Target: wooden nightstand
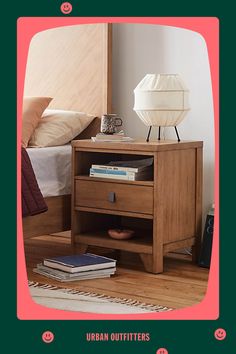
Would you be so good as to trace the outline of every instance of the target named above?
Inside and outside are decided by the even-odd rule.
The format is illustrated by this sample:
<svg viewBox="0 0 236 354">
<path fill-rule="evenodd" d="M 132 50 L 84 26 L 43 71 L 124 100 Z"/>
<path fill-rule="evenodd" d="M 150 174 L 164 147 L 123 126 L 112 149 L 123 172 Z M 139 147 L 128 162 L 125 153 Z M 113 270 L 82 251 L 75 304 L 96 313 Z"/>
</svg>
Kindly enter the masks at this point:
<svg viewBox="0 0 236 354">
<path fill-rule="evenodd" d="M 202 206 L 202 149 L 203 143 L 199 141 L 165 141 L 122 143 L 111 142 L 113 143 L 93 142 L 89 140 L 78 140 L 72 142 L 73 149 L 72 162 L 72 242 L 78 246 L 81 252 L 85 252 L 89 245 L 106 247 L 112 249 L 122 250 L 139 253 L 146 270 L 153 273 L 159 273 L 163 271 L 163 256 L 170 251 L 193 246 L 193 259 L 197 257 L 199 250 L 201 238 Z M 89 170 L 92 164 L 105 164 L 112 160 L 124 160 L 152 157 L 154 158 L 153 181 L 126 181 L 114 179 L 106 179 L 89 177 Z M 108 228 L 121 227 L 129 227 L 136 230 L 135 237 L 129 240 L 115 240 L 110 238 L 107 233 Z M 113 191 L 116 197 L 114 202 L 109 201 L 108 194 Z"/>
</svg>

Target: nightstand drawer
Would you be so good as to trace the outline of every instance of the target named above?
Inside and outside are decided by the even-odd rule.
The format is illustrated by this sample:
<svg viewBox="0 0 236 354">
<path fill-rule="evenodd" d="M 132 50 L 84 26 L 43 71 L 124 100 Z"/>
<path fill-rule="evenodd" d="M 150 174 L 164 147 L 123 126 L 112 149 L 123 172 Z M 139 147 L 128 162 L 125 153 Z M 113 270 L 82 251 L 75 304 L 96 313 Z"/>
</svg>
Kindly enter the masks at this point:
<svg viewBox="0 0 236 354">
<path fill-rule="evenodd" d="M 112 210 L 132 212 L 148 214 L 153 214 L 153 187 L 149 186 L 145 186 L 128 184 L 120 184 L 117 179 L 116 183 L 112 182 L 87 181 L 83 180 L 77 180 L 75 183 L 75 206 L 89 207 L 94 208 L 108 209 Z"/>
</svg>

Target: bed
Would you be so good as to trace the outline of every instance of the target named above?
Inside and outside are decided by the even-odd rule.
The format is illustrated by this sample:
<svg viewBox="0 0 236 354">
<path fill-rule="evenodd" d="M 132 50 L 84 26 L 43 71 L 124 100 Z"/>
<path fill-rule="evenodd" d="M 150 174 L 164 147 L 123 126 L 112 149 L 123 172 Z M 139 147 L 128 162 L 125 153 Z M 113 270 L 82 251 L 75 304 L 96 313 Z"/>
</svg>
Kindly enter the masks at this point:
<svg viewBox="0 0 236 354">
<path fill-rule="evenodd" d="M 27 150 L 39 187 L 44 198 L 58 196 L 66 195 L 71 193 L 71 144 L 67 144 L 62 146 L 47 147 L 41 148 L 27 148 Z"/>
<path fill-rule="evenodd" d="M 55 109 L 83 111 L 98 117 L 78 136 L 78 140 L 92 137 L 99 131 L 101 114 L 111 112 L 111 24 L 91 24 L 60 27 L 41 32 L 34 36 L 31 42 L 28 55 L 24 91 L 24 96 L 49 96 L 54 98 L 48 108 Z M 27 217 L 23 219 L 23 228 L 24 238 L 63 231 L 70 229 L 71 200 L 70 195 L 70 159 L 71 149 L 69 144 L 61 146 L 42 148 L 27 148 L 28 153 L 40 188 L 49 210 L 41 214 Z"/>
</svg>

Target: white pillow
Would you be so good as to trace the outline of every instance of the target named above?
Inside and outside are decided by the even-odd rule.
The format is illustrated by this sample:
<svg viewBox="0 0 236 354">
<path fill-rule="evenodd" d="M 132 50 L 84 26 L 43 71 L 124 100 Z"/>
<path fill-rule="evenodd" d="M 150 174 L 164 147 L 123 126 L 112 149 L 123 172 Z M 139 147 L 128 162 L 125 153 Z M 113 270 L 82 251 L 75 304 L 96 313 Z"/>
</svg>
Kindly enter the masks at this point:
<svg viewBox="0 0 236 354">
<path fill-rule="evenodd" d="M 81 112 L 61 110 L 56 110 L 46 109 L 43 114 L 37 127 L 32 135 L 28 146 L 33 147 L 45 147 L 63 145 L 69 142 L 83 131 L 92 121 L 95 117 L 91 115 Z"/>
</svg>

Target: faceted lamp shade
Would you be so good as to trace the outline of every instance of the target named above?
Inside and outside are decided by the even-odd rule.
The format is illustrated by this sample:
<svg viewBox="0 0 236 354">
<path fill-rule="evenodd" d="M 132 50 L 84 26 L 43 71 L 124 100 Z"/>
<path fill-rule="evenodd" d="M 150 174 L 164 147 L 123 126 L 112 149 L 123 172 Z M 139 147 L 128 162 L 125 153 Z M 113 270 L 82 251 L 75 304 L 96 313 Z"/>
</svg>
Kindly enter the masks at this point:
<svg viewBox="0 0 236 354">
<path fill-rule="evenodd" d="M 188 110 L 190 109 L 188 100 L 189 92 L 183 81 L 178 74 L 147 74 L 141 81 L 134 90 L 135 101 L 134 106 L 134 110 L 146 126 L 157 126 L 161 127 L 172 126 L 177 126 L 184 118 Z"/>
</svg>

